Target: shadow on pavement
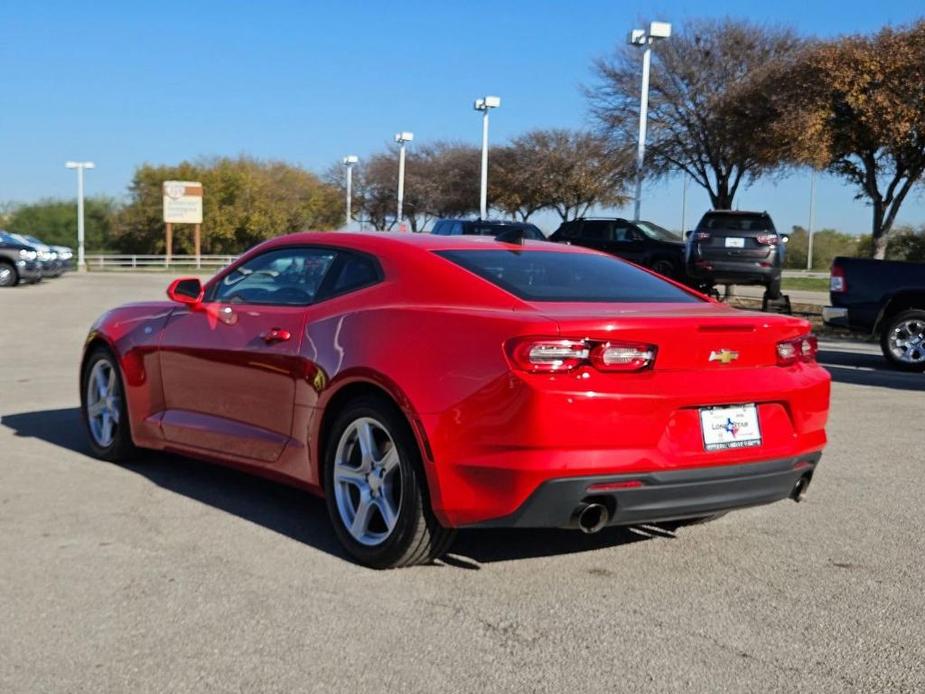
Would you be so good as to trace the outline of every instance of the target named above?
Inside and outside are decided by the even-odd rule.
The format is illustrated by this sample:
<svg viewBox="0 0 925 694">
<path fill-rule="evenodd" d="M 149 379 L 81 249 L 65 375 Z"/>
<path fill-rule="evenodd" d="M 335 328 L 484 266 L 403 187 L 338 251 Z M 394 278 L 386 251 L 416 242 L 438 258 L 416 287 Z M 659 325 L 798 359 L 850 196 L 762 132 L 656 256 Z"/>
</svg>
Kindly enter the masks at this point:
<svg viewBox="0 0 925 694">
<path fill-rule="evenodd" d="M 234 515 L 338 557 L 347 558 L 334 536 L 323 500 L 305 491 L 221 466 L 161 452 L 144 452 L 137 462 L 119 465 L 124 469 L 144 477 L 161 487 Z M 646 526 L 642 528 L 609 528 L 591 536 L 575 531 L 551 530 L 481 530 L 461 531 L 443 564 L 460 568 L 476 568 L 483 563 L 583 552 L 621 545 L 655 537 L 674 537 L 669 530 Z M 3 415 L 1 425 L 14 431 L 17 437 L 38 439 L 84 455 L 91 455 L 78 407 Z"/>
<path fill-rule="evenodd" d="M 826 349 L 819 349 L 817 361 L 830 372 L 835 382 L 866 386 L 889 388 L 902 390 L 925 391 L 925 374 L 904 372 L 892 368 L 882 355 Z"/>
</svg>

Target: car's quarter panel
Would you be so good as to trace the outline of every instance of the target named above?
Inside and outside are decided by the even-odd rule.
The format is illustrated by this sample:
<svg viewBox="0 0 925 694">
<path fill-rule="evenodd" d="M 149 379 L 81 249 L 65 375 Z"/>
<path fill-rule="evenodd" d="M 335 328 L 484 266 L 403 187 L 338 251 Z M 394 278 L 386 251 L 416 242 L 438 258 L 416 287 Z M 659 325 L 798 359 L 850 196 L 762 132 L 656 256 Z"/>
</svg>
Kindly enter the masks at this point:
<svg viewBox="0 0 925 694">
<path fill-rule="evenodd" d="M 214 303 L 176 309 L 164 329 L 160 342 L 160 354 L 165 406 L 161 422 L 165 439 L 175 445 L 232 453 L 239 457 L 270 464 L 279 457 L 291 435 L 296 384 L 305 374 L 298 350 L 307 308 L 299 306 L 273 306 Z M 290 335 L 288 339 L 275 341 L 264 339 L 274 329 Z"/>
</svg>

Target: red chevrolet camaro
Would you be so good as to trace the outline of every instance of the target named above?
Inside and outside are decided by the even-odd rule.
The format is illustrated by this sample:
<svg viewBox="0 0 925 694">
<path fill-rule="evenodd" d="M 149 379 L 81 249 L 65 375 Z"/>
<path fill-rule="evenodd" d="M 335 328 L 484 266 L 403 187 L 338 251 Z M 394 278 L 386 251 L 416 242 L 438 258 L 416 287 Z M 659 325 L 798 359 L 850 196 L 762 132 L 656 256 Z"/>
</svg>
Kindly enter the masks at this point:
<svg viewBox="0 0 925 694">
<path fill-rule="evenodd" d="M 379 569 L 427 562 L 446 550 L 456 528 L 513 527 L 577 528 L 591 533 L 607 525 L 707 519 L 732 509 L 803 497 L 826 441 L 830 377 L 815 361 L 816 341 L 804 319 L 734 310 L 617 258 L 576 247 L 498 237 L 447 237 L 408 234 L 300 233 L 262 243 L 206 283 L 179 279 L 168 288 L 169 301 L 126 305 L 102 315 L 88 334 L 81 369 L 82 412 L 94 453 L 106 460 L 125 460 L 140 446 L 216 461 L 304 487 L 325 497 L 336 534 L 354 559 Z"/>
</svg>

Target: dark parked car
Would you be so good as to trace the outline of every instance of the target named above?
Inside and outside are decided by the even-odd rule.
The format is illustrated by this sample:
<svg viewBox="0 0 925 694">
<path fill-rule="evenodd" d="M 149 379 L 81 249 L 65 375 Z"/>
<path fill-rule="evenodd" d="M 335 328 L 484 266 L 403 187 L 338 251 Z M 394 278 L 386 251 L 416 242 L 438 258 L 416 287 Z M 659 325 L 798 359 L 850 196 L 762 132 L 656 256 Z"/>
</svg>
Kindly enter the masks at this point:
<svg viewBox="0 0 925 694">
<path fill-rule="evenodd" d="M 925 263 L 918 263 L 838 257 L 833 260 L 830 279 L 830 300 L 832 305 L 823 309 L 823 318 L 826 324 L 879 337 L 884 356 L 895 367 L 910 371 L 925 371 Z"/>
<path fill-rule="evenodd" d="M 64 264 L 60 259 L 56 251 L 36 237 L 29 235 L 14 233 L 11 234 L 14 238 L 31 247 L 38 253 L 38 259 L 43 277 L 59 277 L 64 271 Z"/>
<path fill-rule="evenodd" d="M 74 252 L 70 247 L 56 245 L 52 245 L 51 249 L 58 254 L 58 258 L 60 259 L 64 271 L 75 269 Z"/>
<path fill-rule="evenodd" d="M 679 278 L 683 276 L 683 262 L 684 244 L 679 236 L 651 222 L 644 221 L 634 222 L 619 218 L 580 218 L 563 223 L 550 237 L 552 241 L 569 243 L 608 253 L 647 267 L 665 276 Z"/>
<path fill-rule="evenodd" d="M 39 282 L 42 278 L 41 268 L 38 260 L 38 252 L 28 244 L 23 243 L 7 232 L 0 230 L 0 287 L 7 287 L 14 286 L 20 282 Z"/>
<path fill-rule="evenodd" d="M 452 236 L 459 235 L 485 235 L 496 236 L 504 232 L 514 230 L 523 230 L 523 238 L 530 240 L 548 240 L 539 228 L 530 223 L 501 220 L 440 219 L 435 223 L 431 234 Z"/>
<path fill-rule="evenodd" d="M 788 237 L 777 233 L 770 215 L 766 212 L 754 212 L 716 210 L 705 213 L 694 231 L 688 233 L 686 258 L 688 276 L 706 289 L 711 289 L 718 284 L 741 285 L 760 285 L 765 287 L 768 298 L 775 299 L 780 296 L 784 246 Z"/>
</svg>

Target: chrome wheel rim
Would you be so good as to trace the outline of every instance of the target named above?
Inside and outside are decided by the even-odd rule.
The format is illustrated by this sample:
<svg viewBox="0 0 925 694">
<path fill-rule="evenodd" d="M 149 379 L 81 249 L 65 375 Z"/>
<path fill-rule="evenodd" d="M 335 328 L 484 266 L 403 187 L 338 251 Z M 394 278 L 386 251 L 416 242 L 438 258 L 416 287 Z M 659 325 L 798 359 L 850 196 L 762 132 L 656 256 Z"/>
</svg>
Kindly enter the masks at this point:
<svg viewBox="0 0 925 694">
<path fill-rule="evenodd" d="M 0 265 L 0 286 L 7 286 L 12 284 L 13 272 L 12 268 L 8 267 L 4 264 L 5 265 Z"/>
<path fill-rule="evenodd" d="M 892 328 L 888 339 L 888 345 L 892 355 L 901 362 L 916 365 L 925 363 L 925 320 L 919 319 L 912 319 L 901 322 Z"/>
<path fill-rule="evenodd" d="M 87 380 L 86 391 L 86 407 L 88 424 L 92 436 L 96 444 L 103 448 L 107 448 L 113 443 L 120 419 L 121 405 L 117 375 L 114 367 L 108 359 L 100 359 L 94 365 Z"/>
<path fill-rule="evenodd" d="M 391 536 L 398 518 L 401 501 L 401 468 L 398 450 L 390 434 L 382 424 L 373 418 L 364 417 L 353 421 L 341 435 L 335 454 L 333 480 L 336 505 L 341 521 L 353 539 L 366 546 L 379 546 Z"/>
</svg>

